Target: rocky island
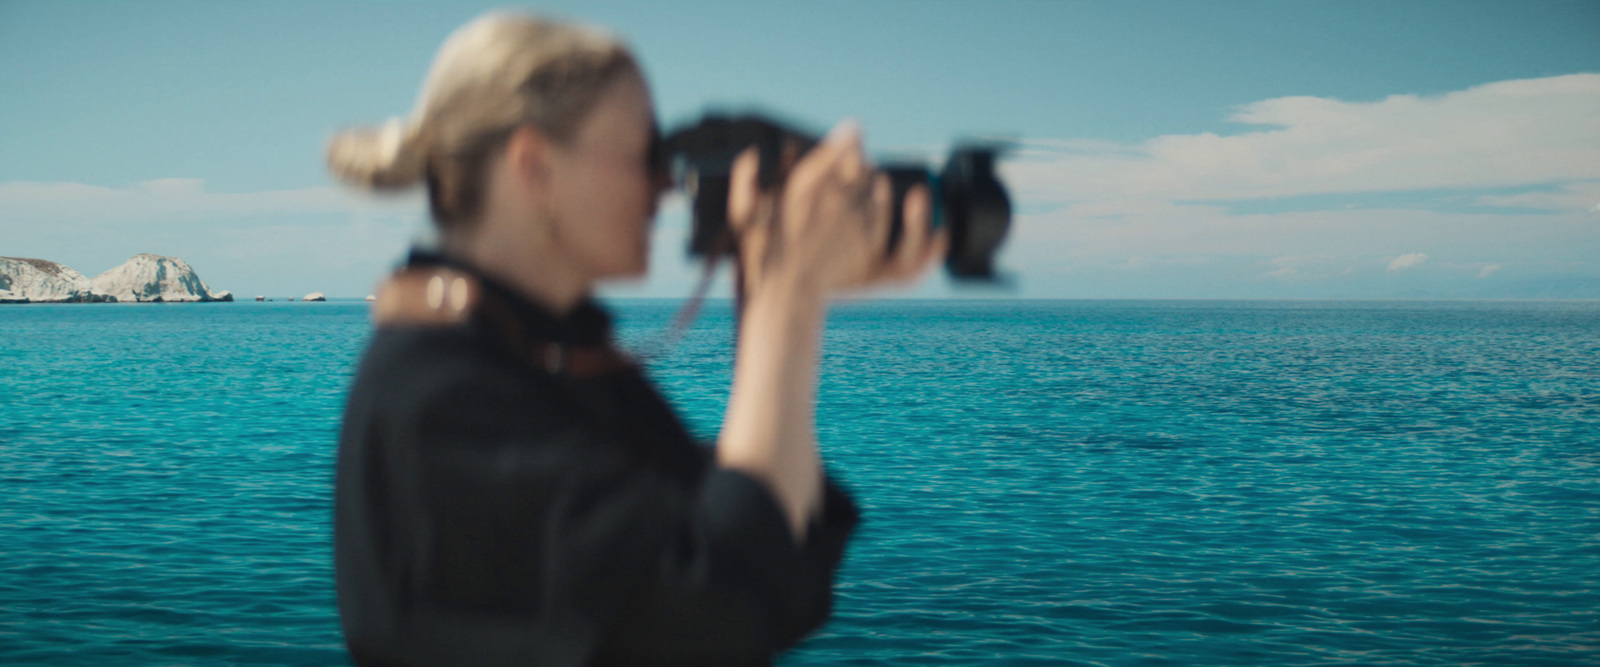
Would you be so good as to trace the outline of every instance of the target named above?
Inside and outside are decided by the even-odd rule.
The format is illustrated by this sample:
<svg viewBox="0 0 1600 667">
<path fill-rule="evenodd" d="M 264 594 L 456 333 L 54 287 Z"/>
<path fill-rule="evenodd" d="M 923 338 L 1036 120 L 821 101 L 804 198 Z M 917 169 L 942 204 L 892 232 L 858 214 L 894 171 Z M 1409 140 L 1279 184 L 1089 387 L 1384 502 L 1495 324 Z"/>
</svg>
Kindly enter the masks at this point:
<svg viewBox="0 0 1600 667">
<path fill-rule="evenodd" d="M 90 279 L 74 269 L 58 263 L 37 259 L 0 257 L 0 303 L 167 302 L 225 302 L 234 300 L 228 291 L 212 292 L 187 263 L 180 259 L 145 253 L 135 256 L 127 262 Z"/>
<path fill-rule="evenodd" d="M 58 263 L 37 259 L 0 257 L 0 303 L 61 302 L 115 302 L 115 297 L 95 292 L 90 279 L 74 269 Z"/>
</svg>

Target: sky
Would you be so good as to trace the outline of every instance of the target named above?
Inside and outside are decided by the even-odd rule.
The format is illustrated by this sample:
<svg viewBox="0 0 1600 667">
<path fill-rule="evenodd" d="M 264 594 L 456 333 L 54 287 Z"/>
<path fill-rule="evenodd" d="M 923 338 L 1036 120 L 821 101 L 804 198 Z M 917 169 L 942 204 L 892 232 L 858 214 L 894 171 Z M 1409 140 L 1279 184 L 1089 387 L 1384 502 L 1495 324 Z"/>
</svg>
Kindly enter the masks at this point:
<svg viewBox="0 0 1600 667">
<path fill-rule="evenodd" d="M 844 117 L 860 120 L 870 153 L 940 160 L 953 140 L 1003 136 L 1016 146 L 1000 167 L 1017 215 L 998 261 L 1008 278 L 1004 287 L 967 288 L 937 273 L 888 297 L 1225 299 L 1600 298 L 1600 1 L 1074 2 L 865 0 L 860 2 L 570 2 L 514 6 L 605 27 L 629 42 L 645 65 L 661 119 L 670 127 L 712 108 L 762 108 L 821 132 Z M 363 297 L 429 227 L 420 194 L 376 198 L 339 186 L 324 169 L 322 148 L 336 130 L 408 115 L 436 49 L 455 27 L 502 5 L 467 2 L 0 2 L 0 256 L 52 259 L 94 276 L 146 251 L 186 259 L 211 287 L 245 295 Z M 680 197 L 657 216 L 649 278 L 603 289 L 610 296 L 684 298 L 698 272 L 683 256 L 689 223 Z"/>
</svg>

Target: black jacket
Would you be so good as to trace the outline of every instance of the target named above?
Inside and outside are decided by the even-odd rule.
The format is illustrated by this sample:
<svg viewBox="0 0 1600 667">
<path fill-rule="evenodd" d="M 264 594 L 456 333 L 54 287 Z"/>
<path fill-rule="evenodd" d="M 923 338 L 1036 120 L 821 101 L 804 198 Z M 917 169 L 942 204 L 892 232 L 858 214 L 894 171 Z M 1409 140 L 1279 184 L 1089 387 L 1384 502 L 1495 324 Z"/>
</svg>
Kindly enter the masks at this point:
<svg viewBox="0 0 1600 667">
<path fill-rule="evenodd" d="M 349 396 L 337 461 L 335 538 L 338 603 L 347 645 L 358 665 L 761 665 L 823 623 L 830 613 L 832 580 L 859 514 L 849 497 L 829 481 L 821 514 L 801 547 L 792 540 L 778 505 L 764 485 L 743 474 L 717 467 L 709 450 L 696 444 L 647 379 L 632 365 L 585 379 L 549 371 L 526 354 L 512 335 L 570 346 L 608 346 L 611 320 L 599 306 L 587 301 L 562 320 L 478 274 L 484 301 L 501 308 L 498 320 L 475 311 L 457 323 L 380 326 L 369 345 Z M 444 261 L 415 255 L 413 266 Z"/>
</svg>

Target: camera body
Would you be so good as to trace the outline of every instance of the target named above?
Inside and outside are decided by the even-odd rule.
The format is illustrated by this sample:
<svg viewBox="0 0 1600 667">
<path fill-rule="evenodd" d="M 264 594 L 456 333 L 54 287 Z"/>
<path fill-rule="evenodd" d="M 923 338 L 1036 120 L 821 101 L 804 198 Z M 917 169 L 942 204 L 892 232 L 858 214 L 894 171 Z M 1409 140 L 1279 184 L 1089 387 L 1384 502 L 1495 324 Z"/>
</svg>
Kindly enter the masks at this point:
<svg viewBox="0 0 1600 667">
<path fill-rule="evenodd" d="M 733 116 L 708 114 L 695 123 L 676 129 L 659 141 L 657 159 L 691 198 L 692 231 L 688 247 L 690 255 L 708 257 L 733 252 L 735 244 L 726 216 L 731 169 L 734 159 L 751 145 L 757 148 L 760 159 L 758 183 L 764 189 L 779 185 L 790 166 L 819 142 L 818 138 L 760 115 Z M 959 144 L 938 173 L 911 161 L 880 163 L 879 170 L 889 176 L 894 192 L 890 236 L 885 252 L 893 252 L 904 232 L 903 201 L 908 191 L 919 183 L 929 188 L 934 228 L 948 227 L 951 242 L 945 265 L 952 278 L 968 281 L 995 282 L 994 258 L 1010 227 L 1011 215 L 1009 196 L 994 172 L 994 162 L 1001 149 L 998 145 Z"/>
</svg>

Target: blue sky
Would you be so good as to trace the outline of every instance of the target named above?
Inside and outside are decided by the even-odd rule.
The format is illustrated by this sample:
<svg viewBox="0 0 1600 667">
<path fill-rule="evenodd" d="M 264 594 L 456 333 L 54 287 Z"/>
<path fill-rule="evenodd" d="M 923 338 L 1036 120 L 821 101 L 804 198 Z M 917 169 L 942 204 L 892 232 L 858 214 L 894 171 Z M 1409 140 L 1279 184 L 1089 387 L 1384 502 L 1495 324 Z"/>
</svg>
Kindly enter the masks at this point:
<svg viewBox="0 0 1600 667">
<path fill-rule="evenodd" d="M 708 105 L 758 105 L 822 129 L 845 116 L 861 119 L 871 149 L 937 156 L 952 139 L 971 134 L 1004 134 L 1023 145 L 1004 168 L 1020 213 L 1001 261 L 1017 279 L 1009 292 L 955 291 L 939 276 L 898 295 L 1100 298 L 1600 297 L 1600 2 L 1101 2 L 539 3 L 527 7 L 606 26 L 630 41 L 648 68 L 662 119 L 683 121 Z M 92 276 L 144 251 L 183 257 L 215 288 L 243 294 L 363 296 L 426 224 L 418 198 L 370 199 L 338 189 L 321 166 L 322 145 L 335 129 L 408 114 L 431 56 L 452 29 L 496 5 L 475 3 L 12 2 L 0 2 L 0 255 L 58 260 Z M 681 205 L 667 207 L 658 222 L 653 272 L 645 284 L 607 288 L 617 295 L 680 297 L 689 292 L 694 271 L 680 257 L 686 225 Z"/>
</svg>

